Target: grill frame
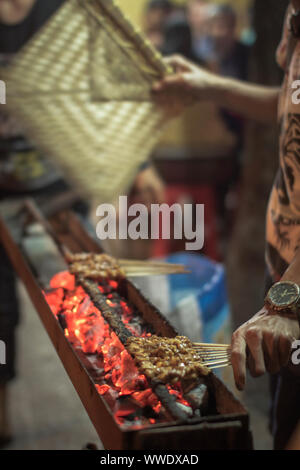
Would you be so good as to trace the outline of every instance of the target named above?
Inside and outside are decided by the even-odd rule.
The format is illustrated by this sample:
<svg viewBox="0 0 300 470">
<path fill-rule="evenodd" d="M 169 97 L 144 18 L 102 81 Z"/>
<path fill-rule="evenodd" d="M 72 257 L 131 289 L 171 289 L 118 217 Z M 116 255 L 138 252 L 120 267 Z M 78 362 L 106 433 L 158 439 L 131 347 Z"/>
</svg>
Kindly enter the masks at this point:
<svg viewBox="0 0 300 470">
<path fill-rule="evenodd" d="M 113 415 L 106 402 L 97 391 L 92 377 L 88 369 L 88 362 L 83 354 L 79 354 L 74 349 L 65 336 L 62 328 L 52 312 L 45 299 L 32 265 L 26 257 L 22 249 L 21 244 L 24 227 L 24 213 L 14 207 L 7 217 L 0 217 L 0 240 L 3 244 L 10 258 L 15 270 L 22 281 L 57 352 L 105 448 L 111 450 L 166 450 L 245 449 L 252 449 L 252 436 L 249 430 L 249 417 L 246 410 L 218 378 L 212 373 L 212 382 L 219 409 L 219 415 L 187 420 L 185 423 L 175 421 L 170 423 L 158 424 L 139 430 L 121 429 L 114 419 Z M 81 220 L 72 211 L 66 211 L 48 219 L 60 240 L 74 252 L 87 251 L 102 252 L 100 244 L 84 226 Z M 122 293 L 128 301 L 135 304 L 146 321 L 153 325 L 156 334 L 171 337 L 177 336 L 177 332 L 163 316 L 142 294 L 127 278 L 122 284 Z"/>
</svg>

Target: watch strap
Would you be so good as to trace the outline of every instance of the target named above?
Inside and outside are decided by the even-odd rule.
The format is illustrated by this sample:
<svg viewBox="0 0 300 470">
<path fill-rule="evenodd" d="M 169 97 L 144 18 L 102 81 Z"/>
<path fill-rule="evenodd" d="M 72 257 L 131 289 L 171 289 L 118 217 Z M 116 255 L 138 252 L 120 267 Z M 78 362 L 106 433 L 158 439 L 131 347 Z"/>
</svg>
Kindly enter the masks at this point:
<svg viewBox="0 0 300 470">
<path fill-rule="evenodd" d="M 266 297 L 264 304 L 265 307 L 268 311 L 270 315 L 279 315 L 284 317 L 287 318 L 293 319 L 297 319 L 300 326 L 300 301 L 293 311 L 289 308 L 285 309 L 276 309 Z"/>
</svg>

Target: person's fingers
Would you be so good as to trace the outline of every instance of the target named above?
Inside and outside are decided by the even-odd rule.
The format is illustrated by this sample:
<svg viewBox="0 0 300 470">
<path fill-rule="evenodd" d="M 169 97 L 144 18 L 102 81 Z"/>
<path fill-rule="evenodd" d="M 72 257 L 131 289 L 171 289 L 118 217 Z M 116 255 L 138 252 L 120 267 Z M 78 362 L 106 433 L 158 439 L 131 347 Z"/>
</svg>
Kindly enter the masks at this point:
<svg viewBox="0 0 300 470">
<path fill-rule="evenodd" d="M 171 67 L 176 71 L 188 71 L 192 68 L 191 67 L 187 60 L 183 57 L 179 55 L 174 55 L 164 58 L 165 63 Z"/>
<path fill-rule="evenodd" d="M 269 373 L 273 374 L 277 373 L 281 369 L 279 353 L 279 337 L 268 331 L 264 333 L 263 338 L 263 344 L 265 355 L 265 362 L 266 368 Z"/>
<path fill-rule="evenodd" d="M 281 335 L 279 338 L 278 345 L 279 360 L 280 366 L 281 368 L 286 366 L 288 363 L 291 355 L 293 339 L 294 338 Z"/>
<path fill-rule="evenodd" d="M 152 87 L 152 91 L 158 92 L 162 91 L 166 89 L 171 90 L 169 89 L 185 85 L 184 78 L 182 74 L 183 73 L 176 73 L 176 74 L 168 76 L 167 75 L 164 79 L 154 83 Z"/>
<path fill-rule="evenodd" d="M 254 377 L 258 377 L 262 375 L 266 372 L 264 357 L 263 346 L 262 342 L 263 338 L 261 331 L 255 327 L 251 327 L 246 331 L 245 338 L 248 348 L 253 360 L 249 361 L 250 374 Z"/>
<path fill-rule="evenodd" d="M 238 329 L 233 335 L 232 339 L 231 350 L 231 361 L 233 369 L 235 382 L 238 389 L 243 390 L 245 386 L 246 378 L 246 342 L 241 332 Z"/>
<path fill-rule="evenodd" d="M 157 204 L 161 204 L 165 203 L 166 199 L 166 192 L 164 186 L 160 187 L 156 186 L 158 187 L 153 188 L 153 201 Z"/>
<path fill-rule="evenodd" d="M 157 94 L 153 93 L 153 96 L 152 96 L 155 103 L 160 106 L 164 106 L 168 104 L 169 100 L 169 96 L 167 96 L 164 94 Z"/>
<path fill-rule="evenodd" d="M 247 355 L 246 364 L 247 368 L 250 372 L 253 377 L 253 372 L 251 372 L 255 370 L 255 362 L 248 348 L 247 349 Z"/>
<path fill-rule="evenodd" d="M 159 92 L 163 90 L 165 88 L 164 79 L 159 81 L 158 81 L 153 84 L 152 87 L 152 91 L 155 92 Z"/>
</svg>

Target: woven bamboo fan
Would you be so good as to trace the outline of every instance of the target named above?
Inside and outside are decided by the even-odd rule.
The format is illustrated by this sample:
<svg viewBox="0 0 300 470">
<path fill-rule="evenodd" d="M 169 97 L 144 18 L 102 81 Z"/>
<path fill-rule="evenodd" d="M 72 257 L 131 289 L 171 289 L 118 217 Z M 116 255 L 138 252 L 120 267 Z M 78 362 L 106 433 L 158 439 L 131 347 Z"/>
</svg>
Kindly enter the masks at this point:
<svg viewBox="0 0 300 470">
<path fill-rule="evenodd" d="M 37 145 L 57 162 L 78 190 L 100 202 L 111 201 L 128 189 L 140 164 L 148 158 L 160 135 L 164 118 L 162 112 L 150 101 L 151 82 L 169 72 L 160 56 L 124 16 L 112 0 L 67 0 L 61 8 L 17 56 L 13 63 L 4 73 L 8 91 L 8 106 L 22 122 L 25 130 Z"/>
</svg>

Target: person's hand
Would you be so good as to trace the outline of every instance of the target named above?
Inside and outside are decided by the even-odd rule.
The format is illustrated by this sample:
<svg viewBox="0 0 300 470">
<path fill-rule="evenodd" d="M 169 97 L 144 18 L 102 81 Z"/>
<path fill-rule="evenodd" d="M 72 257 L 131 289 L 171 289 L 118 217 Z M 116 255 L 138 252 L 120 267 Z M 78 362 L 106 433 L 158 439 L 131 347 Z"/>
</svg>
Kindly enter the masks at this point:
<svg viewBox="0 0 300 470">
<path fill-rule="evenodd" d="M 300 337 L 300 329 L 297 319 L 288 318 L 277 314 L 270 314 L 268 310 L 264 307 L 251 319 L 239 328 L 233 335 L 231 349 L 231 358 L 236 385 L 239 390 L 243 390 L 245 386 L 246 376 L 246 364 L 254 378 L 262 375 L 267 371 L 273 374 L 279 372 L 281 368 L 287 365 L 290 358 L 292 343 Z"/>
<path fill-rule="evenodd" d="M 161 204 L 165 202 L 165 186 L 163 181 L 153 166 L 149 166 L 149 167 L 141 171 L 136 178 L 133 188 L 132 195 L 134 202 L 141 203 L 145 204 L 149 209 L 151 204 Z"/>
<path fill-rule="evenodd" d="M 167 114 L 173 116 L 179 115 L 185 108 L 194 104 L 201 99 L 212 99 L 214 93 L 217 89 L 217 86 L 221 79 L 218 75 L 212 73 L 199 66 L 179 55 L 175 55 L 164 59 L 167 64 L 174 70 L 174 74 L 170 74 L 160 81 L 156 82 L 153 87 L 153 96 L 158 105 L 164 108 Z"/>
</svg>

